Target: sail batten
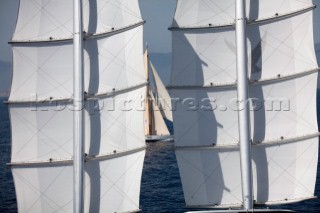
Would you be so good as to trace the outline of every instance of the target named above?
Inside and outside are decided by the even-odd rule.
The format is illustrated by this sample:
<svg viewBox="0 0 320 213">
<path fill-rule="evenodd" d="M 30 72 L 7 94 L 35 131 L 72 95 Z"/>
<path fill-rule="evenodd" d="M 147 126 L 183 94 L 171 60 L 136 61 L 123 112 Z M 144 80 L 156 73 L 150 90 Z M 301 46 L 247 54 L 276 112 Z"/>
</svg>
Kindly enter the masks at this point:
<svg viewBox="0 0 320 213">
<path fill-rule="evenodd" d="M 15 167 L 26 167 L 45 166 L 54 166 L 64 164 L 64 165 L 68 165 L 73 163 L 73 159 L 50 159 L 47 161 L 39 161 L 19 162 L 12 162 L 7 164 L 8 166 Z M 97 156 L 85 156 L 85 162 L 89 161 L 104 160 L 122 157 L 128 155 L 145 150 L 146 146 L 130 150 L 118 152 L 115 151 L 109 154 L 101 154 Z"/>
<path fill-rule="evenodd" d="M 262 18 L 253 20 L 248 20 L 247 22 L 247 26 L 250 27 L 250 25 L 264 24 L 269 22 L 273 22 L 282 20 L 286 18 L 288 18 L 307 12 L 316 8 L 315 4 L 314 6 L 313 4 L 312 6 L 304 8 L 302 8 L 298 10 L 287 13 L 280 14 L 278 13 L 271 17 Z M 184 26 L 174 27 L 175 26 L 169 27 L 169 30 L 186 30 L 184 31 L 192 30 L 211 29 L 216 29 L 233 28 L 235 27 L 235 23 L 233 22 L 234 23 L 229 23 L 217 25 L 208 24 L 207 26 L 198 26 L 186 27 Z"/>
<path fill-rule="evenodd" d="M 272 140 L 266 141 L 252 142 L 252 146 L 254 147 L 261 146 L 271 146 L 280 145 L 288 143 L 294 143 L 301 140 L 310 139 L 315 138 L 320 136 L 320 133 L 318 132 L 316 133 L 311 134 L 300 136 L 299 136 L 292 138 L 283 138 Z M 190 150 L 209 149 L 237 149 L 239 148 L 239 144 L 237 143 L 235 144 L 222 145 L 200 146 L 175 146 L 175 149 L 178 150 Z"/>
<path fill-rule="evenodd" d="M 84 39 L 88 39 L 101 38 L 114 35 L 120 33 L 133 29 L 142 25 L 146 22 L 145 21 L 141 21 L 134 24 L 119 28 L 116 29 L 114 28 L 110 30 L 102 32 L 96 33 L 92 33 L 92 34 L 84 32 Z M 73 37 L 60 38 L 56 38 L 50 37 L 50 38 L 43 40 L 12 40 L 8 43 L 11 44 L 34 44 L 46 42 L 55 43 L 64 43 L 70 41 L 72 41 Z"/>
<path fill-rule="evenodd" d="M 256 84 L 261 84 L 259 85 L 265 84 L 282 81 L 289 80 L 295 78 L 303 77 L 303 76 L 315 73 L 318 73 L 320 70 L 320 68 L 317 68 L 313 69 L 305 71 L 299 73 L 295 73 L 287 75 L 280 75 L 280 74 L 274 77 L 269 78 L 265 79 L 253 80 L 249 80 L 249 84 L 253 85 Z M 236 83 L 215 84 L 213 84 L 211 83 L 210 85 L 202 85 L 204 86 L 198 85 L 200 86 L 195 85 L 191 86 L 185 85 L 177 86 L 173 85 L 169 85 L 166 87 L 170 90 L 181 89 L 189 90 L 187 89 L 192 89 L 211 88 L 222 88 L 220 87 L 229 88 L 236 87 Z"/>
</svg>

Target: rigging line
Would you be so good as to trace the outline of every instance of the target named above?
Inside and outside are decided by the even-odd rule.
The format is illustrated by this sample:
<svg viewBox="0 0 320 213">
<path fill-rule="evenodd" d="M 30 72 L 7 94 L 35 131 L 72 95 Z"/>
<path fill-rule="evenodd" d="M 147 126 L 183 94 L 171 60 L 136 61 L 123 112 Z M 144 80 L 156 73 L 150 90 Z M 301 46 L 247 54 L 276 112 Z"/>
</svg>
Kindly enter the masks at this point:
<svg viewBox="0 0 320 213">
<path fill-rule="evenodd" d="M 12 157 L 16 157 L 28 144 L 32 142 L 33 138 L 37 136 L 40 133 L 57 146 L 58 146 L 59 148 L 60 144 L 56 143 L 57 142 L 43 132 L 41 132 L 43 128 L 45 128 L 55 116 L 56 113 L 54 113 L 44 124 L 44 125 L 39 128 L 31 123 L 31 122 L 25 119 L 23 119 L 23 115 L 22 117 L 20 113 L 20 117 L 19 121 L 20 120 L 25 121 L 22 123 L 24 123 L 28 124 L 36 130 L 36 132 L 31 136 L 29 140 L 25 142 L 25 144 L 19 149 L 21 150 L 17 150 L 13 156 L 12 154 Z M 70 153 L 69 152 L 69 151 L 63 148 L 64 151 L 70 155 L 72 154 Z M 45 143 L 49 146 L 51 146 L 51 143 Z M 17 114 L 19 114 L 18 111 Z M 54 148 L 53 146 L 52 148 Z"/>
</svg>

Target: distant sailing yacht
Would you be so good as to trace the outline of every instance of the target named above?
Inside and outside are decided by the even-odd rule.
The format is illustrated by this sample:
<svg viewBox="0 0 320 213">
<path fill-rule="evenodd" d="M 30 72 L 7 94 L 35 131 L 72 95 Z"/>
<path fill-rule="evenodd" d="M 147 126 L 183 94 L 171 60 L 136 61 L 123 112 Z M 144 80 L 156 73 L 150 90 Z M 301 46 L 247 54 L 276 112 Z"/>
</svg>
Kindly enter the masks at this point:
<svg viewBox="0 0 320 213">
<path fill-rule="evenodd" d="M 165 141 L 172 141 L 173 137 L 170 133 L 164 119 L 166 119 L 172 122 L 171 101 L 170 97 L 156 70 L 153 65 L 149 58 L 148 51 L 148 47 L 145 52 L 145 66 L 148 84 L 147 88 L 147 92 L 146 96 L 144 121 L 145 128 L 146 142 Z M 151 90 L 150 79 L 149 75 L 150 69 L 151 67 L 151 72 L 154 83 L 155 90 Z M 157 98 L 153 95 L 155 94 Z"/>
<path fill-rule="evenodd" d="M 284 210 L 257 209 L 258 206 L 285 204 L 313 199 L 317 172 L 319 134 L 317 125 L 316 102 L 317 78 L 319 69 L 316 58 L 314 36 L 319 36 L 314 28 L 313 14 L 317 6 L 310 0 L 184 0 L 178 2 L 172 27 L 173 61 L 170 85 L 170 93 L 176 104 L 176 110 L 173 111 L 176 155 L 180 172 L 186 205 L 192 208 L 217 208 L 228 209 L 216 212 L 231 212 L 286 211 Z"/>
<path fill-rule="evenodd" d="M 145 141 L 143 119 L 143 110 L 138 110 L 145 97 L 147 84 L 143 63 L 143 21 L 140 15 L 138 0 L 20 0 L 19 14 L 15 32 L 11 42 L 13 50 L 13 78 L 10 96 L 8 103 L 10 111 L 12 134 L 11 166 L 13 175 L 19 212 L 134 212 L 139 211 L 140 184 L 145 153 Z M 127 103 L 132 103 L 128 108 Z"/>
</svg>

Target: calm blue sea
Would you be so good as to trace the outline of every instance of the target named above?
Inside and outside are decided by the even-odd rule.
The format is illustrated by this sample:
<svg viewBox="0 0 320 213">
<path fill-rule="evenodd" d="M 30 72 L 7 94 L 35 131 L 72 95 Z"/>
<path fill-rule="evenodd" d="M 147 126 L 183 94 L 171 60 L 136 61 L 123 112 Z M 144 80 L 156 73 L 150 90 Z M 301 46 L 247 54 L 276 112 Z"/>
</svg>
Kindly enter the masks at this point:
<svg viewBox="0 0 320 213">
<path fill-rule="evenodd" d="M 166 212 L 170 213 L 181 212 L 187 211 L 184 207 L 184 202 L 182 189 L 179 174 L 173 147 L 173 143 L 165 142 L 158 142 L 156 143 L 149 143 L 147 146 L 147 151 L 143 170 L 140 206 L 143 213 L 157 213 Z M 10 126 L 7 106 L 2 103 L 4 99 L 0 99 L 0 213 L 15 213 L 17 210 L 14 187 L 12 177 L 10 170 L 5 164 L 9 162 L 10 152 Z M 294 210 L 298 212 L 312 212 L 316 213 L 320 212 L 320 199 L 313 200 L 286 206 L 280 206 L 283 208 Z M 318 166 L 318 174 L 315 196 L 320 196 L 320 166 Z M 320 115 L 319 110 L 318 111 L 318 115 Z"/>
</svg>

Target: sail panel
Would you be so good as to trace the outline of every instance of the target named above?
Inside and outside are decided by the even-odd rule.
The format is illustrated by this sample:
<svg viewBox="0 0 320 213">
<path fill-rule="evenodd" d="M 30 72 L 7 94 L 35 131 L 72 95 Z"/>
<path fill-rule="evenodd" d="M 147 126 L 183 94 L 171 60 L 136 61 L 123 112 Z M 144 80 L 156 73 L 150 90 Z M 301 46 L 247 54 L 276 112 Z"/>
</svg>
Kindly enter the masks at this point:
<svg viewBox="0 0 320 213">
<path fill-rule="evenodd" d="M 236 80 L 236 55 L 235 34 L 234 30 L 230 29 L 215 30 L 208 29 L 204 30 L 180 31 L 172 31 L 172 47 L 173 61 L 170 85 L 188 85 L 186 86 L 195 85 L 210 85 L 210 83 L 218 84 L 227 83 L 234 83 Z"/>
<path fill-rule="evenodd" d="M 263 144 L 252 146 L 253 177 L 254 199 L 258 205 L 268 203 L 278 204 L 288 202 L 291 200 L 301 200 L 313 197 L 315 187 L 318 153 L 318 137 L 313 138 L 290 143 L 282 143 L 272 144 L 267 146 Z M 239 156 L 239 148 L 229 149 L 217 149 L 213 148 L 193 149 L 176 149 L 176 155 L 182 180 L 182 184 L 186 203 L 189 206 L 207 206 L 218 207 L 241 206 L 242 202 L 241 179 Z"/>
<path fill-rule="evenodd" d="M 73 153 L 73 118 L 72 103 L 64 102 L 60 103 L 56 102 L 40 104 L 29 104 L 9 105 L 12 130 L 12 141 L 11 162 L 26 162 L 43 161 L 72 159 Z"/>
<path fill-rule="evenodd" d="M 11 162 L 34 162 L 56 160 L 68 160 L 72 159 L 73 153 L 73 106 L 71 101 L 53 101 L 48 103 L 14 104 L 10 105 L 10 112 L 12 127 L 12 151 Z M 136 90 L 115 96 L 99 99 L 90 99 L 85 102 L 84 108 L 86 152 L 89 156 L 94 156 L 126 151 L 146 146 L 144 143 L 143 108 L 144 94 L 145 88 L 141 88 Z"/>
<path fill-rule="evenodd" d="M 250 86 L 250 100 L 248 103 L 250 108 L 251 126 L 251 136 L 254 142 L 270 141 L 282 138 L 289 138 L 312 134 L 318 132 L 316 116 L 316 99 L 317 73 L 313 73 L 302 77 L 262 84 L 257 83 Z M 174 120 L 175 142 L 176 146 L 188 146 L 219 145 L 238 144 L 238 133 L 237 98 L 236 87 L 222 87 L 220 88 L 176 89 L 171 89 L 172 100 L 172 104 L 176 107 L 173 111 Z M 302 102 L 304 105 L 298 104 Z"/>
<path fill-rule="evenodd" d="M 85 166 L 85 212 L 105 212 L 109 213 L 120 212 L 137 212 L 139 209 L 139 203 L 141 179 L 145 150 L 126 156 L 104 161 L 89 161 Z"/>
<path fill-rule="evenodd" d="M 253 164 L 253 181 L 255 194 L 254 195 L 257 203 L 264 203 L 271 202 L 275 204 L 292 200 L 309 198 L 314 196 L 315 185 L 317 172 L 318 150 L 318 137 L 314 138 L 281 145 L 281 143 L 269 147 L 259 146 L 253 146 L 252 154 Z"/>
<path fill-rule="evenodd" d="M 89 39 L 85 41 L 85 54 L 84 58 L 85 74 L 85 87 L 88 94 L 101 94 L 115 90 L 115 91 L 126 88 L 138 85 L 146 82 L 146 76 L 144 71 L 143 54 L 143 27 L 142 26 L 117 34 L 101 38 Z"/>
<path fill-rule="evenodd" d="M 96 1 L 88 0 L 84 0 L 83 3 L 84 18 L 83 19 L 84 23 L 83 23 L 85 31 L 90 34 L 102 33 L 108 31 L 126 27 L 130 25 L 136 24 L 142 20 L 139 7 L 138 1 L 126 0 L 118 1 L 120 0 L 94 0 Z"/>
<path fill-rule="evenodd" d="M 314 50 L 312 17 L 313 19 L 312 10 L 293 17 L 260 24 L 249 25 L 247 34 L 248 54 L 248 73 L 252 81 L 264 80 L 281 76 L 285 76 L 300 73 L 318 68 L 317 62 Z M 208 85 L 218 85 L 236 82 L 236 56 L 235 31 L 231 28 L 225 29 L 203 29 L 179 31 L 173 31 L 172 35 L 173 43 L 173 64 L 170 84 L 175 86 Z"/>
<path fill-rule="evenodd" d="M 19 15 L 15 32 L 13 37 L 13 41 L 45 41 L 67 39 L 72 39 L 73 33 L 73 0 L 21 0 L 20 3 Z M 95 1 L 87 0 L 83 0 L 83 19 L 84 31 L 90 34 L 97 34 L 122 28 L 141 22 L 142 19 L 140 13 L 138 1 L 133 1 L 127 0 L 123 1 L 113 0 L 99 0 Z"/>
<path fill-rule="evenodd" d="M 15 32 L 13 38 L 14 41 L 42 40 L 47 40 L 67 38 L 71 39 L 73 34 L 73 0 L 54 0 L 56 1 L 48 0 L 21 0 L 20 3 L 19 14 L 18 18 Z"/>
<path fill-rule="evenodd" d="M 85 165 L 84 187 L 85 199 L 84 204 L 85 212 L 124 212 L 135 211 L 139 209 L 139 199 L 142 168 L 145 152 L 144 150 L 130 155 L 112 159 L 99 161 L 98 160 L 88 161 Z M 13 167 L 12 169 L 18 203 L 18 208 L 19 212 L 73 212 L 73 169 L 72 165 L 57 165 L 55 166 L 27 167 Z"/>
<path fill-rule="evenodd" d="M 248 56 L 248 70 L 250 79 L 254 81 L 272 78 L 279 76 L 284 76 L 318 68 L 317 62 L 314 49 L 313 28 L 313 24 L 312 20 L 313 16 L 312 10 L 293 17 L 259 25 L 252 25 L 248 27 L 247 35 L 248 39 L 248 51 L 250 52 Z"/>
<path fill-rule="evenodd" d="M 145 146 L 143 117 L 144 111 L 144 107 L 145 87 L 140 88 L 120 95 L 103 98 L 91 99 L 86 101 L 85 124 L 85 136 L 86 140 L 85 151 L 89 156 L 105 155 L 106 154 L 121 152 L 143 147 Z"/>
<path fill-rule="evenodd" d="M 58 211 L 63 212 L 73 212 L 73 168 L 70 164 L 70 166 L 58 166 L 34 168 L 18 168 L 12 167 L 12 171 L 16 192 L 18 212 L 54 212 Z"/>
<path fill-rule="evenodd" d="M 238 117 L 236 109 L 236 100 L 237 96 L 235 88 L 223 89 L 216 89 L 202 88 L 204 89 L 175 90 L 171 90 L 172 104 L 175 108 L 173 110 L 175 141 L 175 146 L 187 146 L 218 145 L 223 145 L 238 144 Z"/>
<path fill-rule="evenodd" d="M 10 101 L 29 101 L 59 99 L 71 98 L 73 89 L 73 47 L 71 42 L 58 42 L 56 43 L 18 44 L 13 45 L 14 60 L 13 61 L 14 72 L 10 97 Z M 90 39 L 85 42 L 84 58 L 85 74 L 85 91 L 91 95 L 104 93 L 139 85 L 146 82 L 145 72 L 143 72 L 142 27 L 138 27 L 125 32 L 97 39 Z"/>
<path fill-rule="evenodd" d="M 178 164 L 182 183 L 185 200 L 187 206 L 231 206 L 241 206 L 242 202 L 242 194 L 239 157 L 239 151 L 220 152 L 213 150 L 182 150 L 176 149 L 176 155 Z"/>
<path fill-rule="evenodd" d="M 178 1 L 177 7 L 172 27 L 199 27 L 220 26 L 231 24 L 233 24 L 235 19 L 235 1 L 231 0 L 221 0 L 217 1 L 207 0 L 186 0 L 182 1 Z M 265 19 L 278 16 L 279 15 L 286 14 L 298 11 L 302 9 L 307 8 L 312 6 L 312 0 L 284 0 L 254 1 L 246 0 L 247 12 L 248 21 Z"/>
<path fill-rule="evenodd" d="M 318 132 L 316 106 L 317 76 L 317 72 L 303 77 L 282 81 L 275 82 L 263 85 L 256 85 L 250 86 L 251 110 L 251 136 L 254 142 L 267 140 L 268 141 L 283 138 L 288 138 L 311 134 Z"/>
<path fill-rule="evenodd" d="M 21 101 L 50 100 L 50 99 L 69 98 L 72 96 L 73 74 L 73 50 L 72 43 L 61 43 L 42 43 L 30 45 L 24 44 L 19 44 L 13 45 L 13 78 L 9 101 L 13 101 L 16 100 Z"/>
</svg>

